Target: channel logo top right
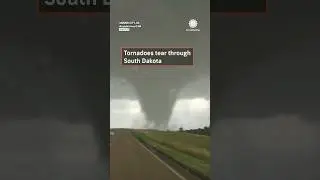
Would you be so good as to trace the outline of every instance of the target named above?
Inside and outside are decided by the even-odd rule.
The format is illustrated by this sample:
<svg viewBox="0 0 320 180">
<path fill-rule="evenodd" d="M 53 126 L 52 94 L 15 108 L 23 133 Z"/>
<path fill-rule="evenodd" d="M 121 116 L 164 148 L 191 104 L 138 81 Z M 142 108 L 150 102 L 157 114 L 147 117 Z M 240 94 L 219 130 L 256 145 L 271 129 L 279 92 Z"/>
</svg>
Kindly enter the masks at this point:
<svg viewBox="0 0 320 180">
<path fill-rule="evenodd" d="M 188 28 L 185 30 L 188 32 L 196 32 L 201 30 L 198 28 L 199 23 L 198 20 L 193 18 L 194 19 L 190 19 L 188 22 Z"/>
</svg>

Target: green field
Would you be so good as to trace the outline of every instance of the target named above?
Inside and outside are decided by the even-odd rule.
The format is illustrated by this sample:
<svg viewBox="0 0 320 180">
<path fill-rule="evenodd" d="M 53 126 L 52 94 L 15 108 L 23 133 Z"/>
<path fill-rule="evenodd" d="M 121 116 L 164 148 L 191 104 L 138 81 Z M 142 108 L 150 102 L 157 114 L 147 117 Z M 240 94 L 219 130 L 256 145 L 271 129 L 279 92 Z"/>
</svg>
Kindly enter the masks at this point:
<svg viewBox="0 0 320 180">
<path fill-rule="evenodd" d="M 163 153 L 196 172 L 204 176 L 209 177 L 210 163 L 210 137 L 208 136 L 198 135 L 181 132 L 156 131 L 151 130 L 146 130 L 140 131 L 134 133 L 137 138 L 152 146 Z"/>
</svg>

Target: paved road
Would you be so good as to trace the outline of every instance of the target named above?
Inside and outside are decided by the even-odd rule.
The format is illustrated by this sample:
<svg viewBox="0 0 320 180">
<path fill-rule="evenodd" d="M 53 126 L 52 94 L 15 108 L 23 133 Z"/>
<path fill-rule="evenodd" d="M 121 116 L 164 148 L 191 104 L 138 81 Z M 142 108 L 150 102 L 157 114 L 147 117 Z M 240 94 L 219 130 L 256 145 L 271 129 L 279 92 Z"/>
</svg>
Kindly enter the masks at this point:
<svg viewBox="0 0 320 180">
<path fill-rule="evenodd" d="M 164 164 L 151 153 L 146 149 L 133 137 L 129 131 L 123 130 L 115 130 L 115 135 L 111 136 L 110 157 L 110 180 L 129 180 L 127 179 L 136 180 L 193 180 L 197 179 L 190 174 L 180 173 L 176 174 L 169 169 L 173 166 L 168 167 Z"/>
</svg>

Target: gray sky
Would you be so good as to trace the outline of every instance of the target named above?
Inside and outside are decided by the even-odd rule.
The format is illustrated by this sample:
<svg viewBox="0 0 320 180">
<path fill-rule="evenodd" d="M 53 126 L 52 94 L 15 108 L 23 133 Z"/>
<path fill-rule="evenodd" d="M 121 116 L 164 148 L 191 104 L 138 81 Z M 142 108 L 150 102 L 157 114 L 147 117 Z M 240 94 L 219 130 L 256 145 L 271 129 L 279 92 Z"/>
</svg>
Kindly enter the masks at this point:
<svg viewBox="0 0 320 180">
<path fill-rule="evenodd" d="M 188 99 L 178 100 L 174 108 L 172 116 L 169 123 L 169 129 L 176 130 L 182 127 L 185 129 L 191 129 L 202 128 L 205 126 L 209 126 L 210 120 L 210 110 L 209 106 L 210 102 L 202 98 L 195 98 L 193 99 Z M 140 129 L 144 128 L 153 127 L 146 124 L 146 120 L 142 110 L 140 106 L 139 101 L 135 100 L 126 100 L 112 100 L 110 103 L 110 117 L 110 128 L 136 128 Z"/>
<path fill-rule="evenodd" d="M 210 20 L 215 27 L 211 29 L 212 49 L 212 56 L 215 60 L 211 69 L 212 85 L 211 99 L 212 103 L 211 111 L 212 125 L 212 178 L 220 180 L 241 180 L 254 179 L 265 180 L 284 179 L 299 180 L 303 179 L 316 180 L 320 177 L 318 169 L 320 160 L 319 152 L 320 148 L 319 140 L 320 134 L 319 120 L 320 116 L 318 108 L 320 104 L 319 93 L 319 52 L 320 38 L 319 33 L 320 27 L 315 16 L 310 13 L 297 13 L 306 7 L 300 4 L 301 8 L 296 9 L 296 13 L 287 13 L 286 9 L 292 10 L 291 3 L 293 7 L 298 7 L 296 2 L 291 2 L 290 5 L 278 12 L 266 14 L 236 15 L 213 15 Z M 307 12 L 316 12 L 311 10 Z"/>
<path fill-rule="evenodd" d="M 114 1 L 111 10 L 111 42 L 111 47 L 110 51 L 111 55 L 111 96 L 112 100 L 111 105 L 118 103 L 122 104 L 130 101 L 125 99 L 139 99 L 141 111 L 145 114 L 132 118 L 156 122 L 156 126 L 166 124 L 168 120 L 169 122 L 175 124 L 168 128 L 178 128 L 175 126 L 184 126 L 187 128 L 197 128 L 209 124 L 209 108 L 203 112 L 194 112 L 196 107 L 190 108 L 190 103 L 196 106 L 197 101 L 191 100 L 195 98 L 204 98 L 209 99 L 209 75 L 210 53 L 210 27 L 209 0 L 203 1 L 201 3 L 189 0 L 185 1 L 160 1 L 154 0 L 146 1 L 140 0 L 127 2 L 129 1 Z M 119 66 L 120 52 L 120 47 L 135 47 L 133 46 L 141 47 L 145 46 L 150 47 L 190 47 L 194 48 L 194 67 L 143 67 L 134 68 Z M 139 21 L 143 28 L 136 30 L 133 29 L 129 32 L 118 32 L 118 23 L 122 21 Z M 125 119 L 131 119 L 132 116 L 115 114 L 113 112 L 115 107 L 111 107 L 111 126 L 130 126 L 130 120 L 125 124 L 118 124 L 120 121 L 124 123 Z M 197 19 L 200 32 L 186 32 L 189 19 Z M 179 97 L 189 100 L 178 100 L 171 113 L 171 102 L 174 102 L 177 95 L 185 87 Z M 141 6 L 150 7 L 142 11 L 137 11 Z M 198 114 L 193 117 L 187 114 Z M 207 100 L 200 103 L 208 104 Z M 123 99 L 121 102 L 115 99 Z M 121 105 L 124 106 L 129 108 L 129 105 Z M 135 87 L 128 87 L 129 84 Z"/>
<path fill-rule="evenodd" d="M 212 161 L 213 179 L 242 180 L 254 179 L 265 180 L 277 180 L 282 179 L 299 180 L 303 179 L 314 180 L 320 179 L 319 168 L 320 159 L 319 154 L 319 92 L 319 31 L 318 4 L 311 2 L 278 1 L 269 3 L 273 12 L 266 14 L 236 15 L 216 14 L 211 16 L 212 64 L 211 74 L 213 86 L 211 96 L 213 118 L 218 121 L 212 128 L 214 132 L 212 147 L 214 161 Z M 66 116 L 71 116 L 74 121 L 79 121 L 78 115 L 98 114 L 108 106 L 100 102 L 102 96 L 106 99 L 103 73 L 90 77 L 95 72 L 105 72 L 109 55 L 105 49 L 109 49 L 108 44 L 109 27 L 107 17 L 96 16 L 84 17 L 44 16 L 37 14 L 34 4 L 26 1 L 19 3 L 15 1 L 6 1 L 11 7 L 3 3 L 0 8 L 3 14 L 0 18 L 2 24 L 1 31 L 1 113 L 3 121 L 1 127 L 1 142 L 3 146 L 2 157 L 8 157 L 7 161 L 1 161 L 2 166 L 0 179 L 8 179 L 8 175 L 15 179 L 19 179 L 18 163 L 30 168 L 23 178 L 30 176 L 34 179 L 49 179 L 51 173 L 41 175 L 40 169 L 53 170 L 54 163 L 45 166 L 42 162 L 44 156 L 51 158 L 50 154 L 39 154 L 47 145 L 49 137 L 43 138 L 44 130 L 53 129 L 57 132 L 61 132 L 57 126 L 49 128 L 47 123 L 34 121 L 32 126 L 29 120 L 24 123 L 18 122 L 13 126 L 3 126 L 4 121 L 12 120 L 7 115 L 23 117 L 27 120 L 37 117 L 42 113 Z M 41 60 L 43 56 L 53 57 L 49 64 Z M 69 167 L 64 167 L 61 171 L 70 174 Z M 69 107 L 77 107 L 70 113 L 65 110 Z M 83 163 L 84 168 L 92 167 L 90 163 Z M 44 73 L 50 71 L 60 75 L 56 76 Z M 30 152 L 24 151 L 21 147 L 29 147 Z M 99 80 L 89 84 L 89 78 Z M 13 159 L 17 155 L 25 155 L 20 159 Z M 29 129 L 27 138 L 22 132 Z M 69 130 L 78 128 L 65 125 Z M 88 59 L 98 59 L 102 61 L 88 61 Z M 92 135 L 88 127 L 88 138 Z M 98 113 L 92 109 L 101 108 Z M 50 80 L 56 86 L 50 86 Z M 77 93 L 71 89 L 79 89 Z M 25 140 L 17 142 L 21 137 Z M 64 139 L 57 137 L 60 142 Z M 161 26 L 164 30 L 168 26 Z"/>
<path fill-rule="evenodd" d="M 178 98 L 173 108 L 173 112 L 171 118 L 170 116 L 169 128 L 175 130 L 181 127 L 188 129 L 197 128 L 201 128 L 205 126 L 209 126 L 210 122 L 210 102 L 209 98 L 210 94 L 209 80 L 208 78 L 205 78 L 192 82 L 186 85 L 183 89 L 179 90 Z M 139 100 L 136 94 L 136 90 L 134 88 L 129 82 L 123 79 L 115 78 L 111 79 L 111 83 L 110 96 L 114 98 L 110 101 L 110 112 L 111 116 L 110 121 L 110 128 L 145 128 L 150 127 L 146 122 L 146 118 L 142 109 L 141 108 Z"/>
</svg>

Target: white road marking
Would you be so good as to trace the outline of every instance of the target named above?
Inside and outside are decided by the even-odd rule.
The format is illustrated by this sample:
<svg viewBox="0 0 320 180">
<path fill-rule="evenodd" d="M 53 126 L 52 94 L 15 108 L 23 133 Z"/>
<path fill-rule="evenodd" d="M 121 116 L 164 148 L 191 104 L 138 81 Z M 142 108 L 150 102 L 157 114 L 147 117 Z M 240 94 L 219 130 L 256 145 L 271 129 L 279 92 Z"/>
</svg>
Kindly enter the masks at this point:
<svg viewBox="0 0 320 180">
<path fill-rule="evenodd" d="M 156 159 L 159 161 L 165 166 L 174 174 L 178 177 L 179 177 L 180 180 L 188 180 L 180 174 L 166 163 L 162 160 L 155 154 L 146 147 L 140 142 L 135 138 L 133 137 L 137 143 L 141 146 L 147 151 Z"/>
</svg>

